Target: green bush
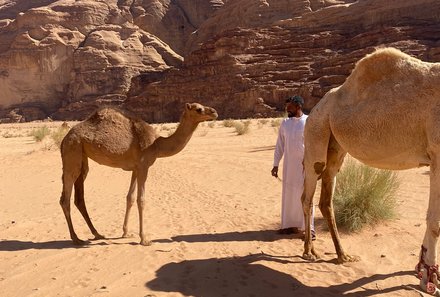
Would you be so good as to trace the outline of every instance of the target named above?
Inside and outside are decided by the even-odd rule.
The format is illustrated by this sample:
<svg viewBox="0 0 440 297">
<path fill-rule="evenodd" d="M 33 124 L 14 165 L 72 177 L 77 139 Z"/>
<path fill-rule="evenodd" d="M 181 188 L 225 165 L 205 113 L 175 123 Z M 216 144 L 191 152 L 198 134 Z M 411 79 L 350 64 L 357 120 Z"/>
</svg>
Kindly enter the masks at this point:
<svg viewBox="0 0 440 297">
<path fill-rule="evenodd" d="M 50 134 L 50 130 L 47 126 L 43 126 L 43 127 L 36 129 L 35 129 L 30 132 L 30 136 L 32 136 L 36 142 L 41 142 L 46 136 Z"/>
<path fill-rule="evenodd" d="M 352 159 L 347 159 L 336 179 L 336 186 L 334 196 L 334 206 L 336 223 L 350 232 L 361 230 L 365 225 L 373 225 L 381 221 L 394 218 L 396 214 L 396 200 L 395 195 L 400 183 L 395 172 L 387 170 L 383 170 L 375 169 L 359 163 Z"/>
</svg>

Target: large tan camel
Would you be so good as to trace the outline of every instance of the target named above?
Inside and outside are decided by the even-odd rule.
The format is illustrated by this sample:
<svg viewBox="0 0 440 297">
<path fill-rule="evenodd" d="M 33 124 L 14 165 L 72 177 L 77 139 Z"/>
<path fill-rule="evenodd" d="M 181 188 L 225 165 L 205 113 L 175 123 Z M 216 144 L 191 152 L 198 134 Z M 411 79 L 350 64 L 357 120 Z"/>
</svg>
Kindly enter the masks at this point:
<svg viewBox="0 0 440 297">
<path fill-rule="evenodd" d="M 208 120 L 216 119 L 218 115 L 215 109 L 196 103 L 186 103 L 178 128 L 170 137 L 158 137 L 154 129 L 142 120 L 132 117 L 121 111 L 110 108 L 104 108 L 94 113 L 91 117 L 75 126 L 67 133 L 61 144 L 61 154 L 63 166 L 63 173 L 62 177 L 63 187 L 60 202 L 66 218 L 71 238 L 75 244 L 82 245 L 86 243 L 78 238 L 74 230 L 70 213 L 70 199 L 73 185 L 75 189 L 75 204 L 84 218 L 96 240 L 105 238 L 94 228 L 87 211 L 84 199 L 84 184 L 88 171 L 88 157 L 100 164 L 118 168 L 128 171 L 132 171 L 131 181 L 127 197 L 125 217 L 123 227 L 123 237 L 128 237 L 128 220 L 131 208 L 134 203 L 134 193 L 137 183 L 137 202 L 139 214 L 139 234 L 141 239 L 140 244 L 145 245 L 152 244 L 146 238 L 143 221 L 143 217 L 145 206 L 145 184 L 150 166 L 159 158 L 175 155 L 185 147 L 199 123 Z"/>
<path fill-rule="evenodd" d="M 332 201 L 335 183 L 335 177 L 340 168 L 347 153 L 369 166 L 383 169 L 400 170 L 423 166 L 430 166 L 430 191 L 426 230 L 417 271 L 425 273 L 421 282 L 422 287 L 432 291 L 433 284 L 437 284 L 437 268 L 436 264 L 437 244 L 440 228 L 440 63 L 429 63 L 421 61 L 393 48 L 385 48 L 376 51 L 360 60 L 351 74 L 342 85 L 329 91 L 313 109 L 308 118 L 305 129 L 305 155 L 304 159 L 305 175 L 304 192 L 302 198 L 304 208 L 306 232 L 303 258 L 313 260 L 318 257 L 311 240 L 310 223 L 313 197 L 318 179 L 322 179 L 322 186 L 319 207 L 328 224 L 338 257 L 339 262 L 356 261 L 357 257 L 348 256 L 342 248 L 335 221 Z"/>
</svg>

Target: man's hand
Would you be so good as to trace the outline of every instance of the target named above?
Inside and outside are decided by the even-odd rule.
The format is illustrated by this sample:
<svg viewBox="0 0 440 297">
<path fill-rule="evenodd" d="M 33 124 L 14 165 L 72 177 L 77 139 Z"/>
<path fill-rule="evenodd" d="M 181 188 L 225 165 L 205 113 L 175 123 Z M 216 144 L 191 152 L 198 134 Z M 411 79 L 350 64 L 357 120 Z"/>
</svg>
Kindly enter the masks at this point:
<svg viewBox="0 0 440 297">
<path fill-rule="evenodd" d="M 274 166 L 271 171 L 271 175 L 275 177 L 276 178 L 278 178 L 278 166 Z"/>
</svg>

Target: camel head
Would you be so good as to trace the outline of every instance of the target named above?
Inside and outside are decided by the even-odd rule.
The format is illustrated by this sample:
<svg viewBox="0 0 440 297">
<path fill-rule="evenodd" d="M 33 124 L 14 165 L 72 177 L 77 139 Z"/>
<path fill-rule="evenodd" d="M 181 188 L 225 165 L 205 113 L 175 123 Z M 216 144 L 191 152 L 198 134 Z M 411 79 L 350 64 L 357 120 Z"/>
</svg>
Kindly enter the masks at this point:
<svg viewBox="0 0 440 297">
<path fill-rule="evenodd" d="M 215 120 L 218 116 L 216 110 L 210 107 L 205 106 L 198 103 L 186 103 L 185 107 L 184 116 L 185 117 L 197 123 L 198 123 L 209 120 Z"/>
</svg>

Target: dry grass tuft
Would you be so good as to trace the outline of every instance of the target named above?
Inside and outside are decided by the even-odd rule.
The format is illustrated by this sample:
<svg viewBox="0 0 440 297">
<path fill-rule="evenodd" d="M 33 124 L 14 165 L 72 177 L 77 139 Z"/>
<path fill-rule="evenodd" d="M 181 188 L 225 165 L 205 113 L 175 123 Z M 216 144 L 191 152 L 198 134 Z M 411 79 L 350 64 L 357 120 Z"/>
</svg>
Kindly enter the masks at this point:
<svg viewBox="0 0 440 297">
<path fill-rule="evenodd" d="M 43 127 L 30 131 L 29 136 L 32 136 L 36 142 L 41 142 L 46 136 L 50 134 L 50 130 L 47 126 L 43 126 Z"/>
<path fill-rule="evenodd" d="M 54 144 L 59 148 L 61 147 L 61 143 L 65 136 L 68 132 L 70 129 L 68 125 L 63 125 L 61 126 L 53 132 L 52 131 L 51 137 L 53 141 Z"/>
<path fill-rule="evenodd" d="M 271 126 L 274 127 L 279 128 L 281 124 L 281 123 L 283 120 L 282 118 L 279 118 L 271 120 Z"/>
<path fill-rule="evenodd" d="M 236 131 L 237 135 L 242 135 L 247 134 L 250 132 L 250 128 L 249 128 L 251 121 L 247 120 L 249 121 L 235 121 L 233 124 L 234 129 L 235 127 L 235 133 Z"/>
<path fill-rule="evenodd" d="M 269 122 L 269 120 L 265 118 L 260 119 L 258 120 L 258 124 L 265 125 Z"/>
<path fill-rule="evenodd" d="M 232 119 L 227 119 L 223 120 L 223 126 L 225 127 L 229 127 L 227 128 L 232 127 L 234 126 L 234 122 L 236 122 Z"/>
<path fill-rule="evenodd" d="M 337 224 L 350 232 L 361 230 L 364 226 L 377 224 L 381 221 L 394 218 L 396 214 L 396 200 L 395 195 L 400 183 L 395 172 L 387 170 L 383 170 L 375 169 L 359 163 L 352 159 L 347 159 L 340 173 L 337 176 L 334 197 L 335 216 Z"/>
</svg>

